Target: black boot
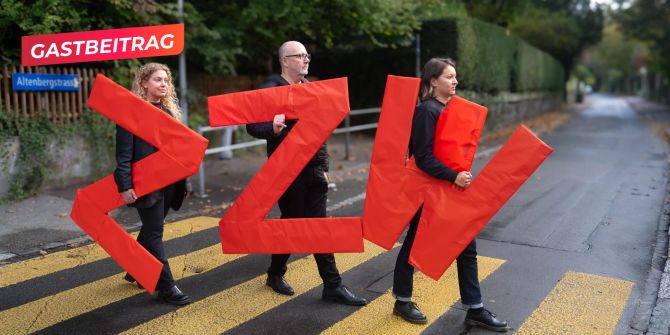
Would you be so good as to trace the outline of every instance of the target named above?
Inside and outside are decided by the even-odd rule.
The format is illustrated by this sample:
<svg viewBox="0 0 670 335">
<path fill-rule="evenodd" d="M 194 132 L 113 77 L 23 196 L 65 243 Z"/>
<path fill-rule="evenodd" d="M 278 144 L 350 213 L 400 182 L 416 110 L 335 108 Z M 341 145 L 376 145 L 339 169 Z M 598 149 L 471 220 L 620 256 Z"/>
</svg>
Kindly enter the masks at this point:
<svg viewBox="0 0 670 335">
<path fill-rule="evenodd" d="M 397 315 L 401 317 L 407 321 L 411 323 L 419 324 L 423 324 L 427 323 L 427 317 L 419 310 L 417 305 L 413 302 L 409 301 L 407 302 L 396 300 L 393 311 L 393 314 Z"/>
<path fill-rule="evenodd" d="M 128 273 L 126 273 L 126 275 L 122 278 L 125 280 L 129 282 L 129 283 L 133 283 L 137 281 Z M 143 289 L 143 287 L 138 281 L 137 284 L 138 288 Z"/>
<path fill-rule="evenodd" d="M 332 301 L 343 304 L 355 306 L 363 306 L 367 304 L 367 301 L 363 298 L 357 296 L 353 293 L 344 285 L 340 285 L 333 288 L 324 287 L 322 295 L 322 299 Z"/>
<path fill-rule="evenodd" d="M 286 282 L 283 276 L 275 275 L 268 275 L 266 282 L 266 285 L 272 288 L 277 293 L 285 295 L 290 296 L 294 295 L 294 291 L 290 285 Z"/>
<path fill-rule="evenodd" d="M 508 330 L 508 326 L 507 321 L 502 321 L 497 319 L 496 315 L 484 308 L 477 308 L 475 309 L 469 309 L 466 315 L 465 323 L 470 326 L 478 326 L 493 331 L 504 332 Z"/>
<path fill-rule="evenodd" d="M 175 285 L 168 289 L 159 291 L 159 296 L 166 302 L 175 305 L 185 305 L 191 302 L 190 297 L 181 292 L 179 288 Z"/>
</svg>

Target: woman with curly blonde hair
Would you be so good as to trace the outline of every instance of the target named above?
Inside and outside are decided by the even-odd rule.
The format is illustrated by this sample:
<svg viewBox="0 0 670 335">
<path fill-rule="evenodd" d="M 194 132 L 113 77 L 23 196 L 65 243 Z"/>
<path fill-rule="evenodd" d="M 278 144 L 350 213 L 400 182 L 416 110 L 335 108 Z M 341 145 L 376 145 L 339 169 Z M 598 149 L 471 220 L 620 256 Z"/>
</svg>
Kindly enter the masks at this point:
<svg viewBox="0 0 670 335">
<path fill-rule="evenodd" d="M 114 174 L 114 178 L 119 192 L 127 205 L 137 208 L 142 224 L 137 240 L 143 247 L 164 264 L 156 288 L 161 298 L 170 304 L 181 305 L 187 304 L 191 301 L 188 296 L 182 293 L 175 283 L 166 257 L 162 240 L 164 220 L 170 208 L 175 210 L 179 209 L 186 195 L 185 179 L 138 198 L 135 193 L 133 186 L 132 173 L 132 164 L 156 152 L 155 147 L 121 127 L 117 125 L 116 142 L 116 154 L 117 164 Z M 169 68 L 165 65 L 156 63 L 149 63 L 137 69 L 132 88 L 133 93 L 180 121 L 181 115 Z M 136 281 L 129 273 L 123 278 L 131 283 Z"/>
</svg>

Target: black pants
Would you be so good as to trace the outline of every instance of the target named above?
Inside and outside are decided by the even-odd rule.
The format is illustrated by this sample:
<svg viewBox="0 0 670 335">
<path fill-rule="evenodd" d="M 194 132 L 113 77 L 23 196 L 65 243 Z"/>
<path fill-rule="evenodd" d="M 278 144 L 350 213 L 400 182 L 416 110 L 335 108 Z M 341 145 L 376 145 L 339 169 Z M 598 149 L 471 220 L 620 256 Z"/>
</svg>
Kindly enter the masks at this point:
<svg viewBox="0 0 670 335">
<path fill-rule="evenodd" d="M 324 171 L 318 167 L 308 167 L 304 168 L 291 185 L 278 201 L 281 212 L 281 218 L 319 218 L 326 217 L 327 182 L 324 175 Z M 327 254 L 314 254 L 319 273 L 324 283 L 324 287 L 338 287 L 341 283 L 341 277 L 337 268 L 334 256 L 331 252 Z M 273 254 L 271 258 L 271 263 L 268 271 L 268 275 L 278 275 L 283 276 L 287 270 L 287 264 L 290 254 Z"/>
<path fill-rule="evenodd" d="M 160 291 L 168 289 L 175 285 L 173 277 L 165 254 L 163 242 L 163 232 L 164 220 L 167 214 L 174 195 L 174 187 L 167 187 L 161 191 L 165 193 L 162 199 L 149 208 L 137 208 L 142 224 L 137 240 L 140 244 L 164 265 L 160 274 L 156 289 Z"/>
<path fill-rule="evenodd" d="M 414 268 L 408 261 L 412 245 L 415 237 L 423 207 L 420 208 L 410 222 L 408 231 L 398 256 L 395 267 L 394 274 L 393 294 L 397 299 L 408 301 L 412 297 Z M 462 304 L 471 306 L 481 304 L 482 300 L 478 277 L 476 242 L 473 239 L 458 257 L 456 261 L 457 265 L 458 281 Z"/>
</svg>

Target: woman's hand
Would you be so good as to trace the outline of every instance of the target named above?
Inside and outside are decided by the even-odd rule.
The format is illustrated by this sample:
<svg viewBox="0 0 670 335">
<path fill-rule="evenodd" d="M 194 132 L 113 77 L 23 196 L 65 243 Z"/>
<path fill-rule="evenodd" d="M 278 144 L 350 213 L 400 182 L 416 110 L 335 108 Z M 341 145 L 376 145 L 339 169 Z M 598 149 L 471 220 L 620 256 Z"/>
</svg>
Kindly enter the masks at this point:
<svg viewBox="0 0 670 335">
<path fill-rule="evenodd" d="M 130 204 L 134 203 L 137 199 L 137 197 L 134 191 L 134 189 L 129 189 L 125 191 L 120 193 L 125 203 L 126 204 Z"/>
<path fill-rule="evenodd" d="M 470 184 L 472 180 L 472 174 L 468 171 L 463 171 L 459 173 L 458 173 L 457 177 L 454 183 L 458 186 L 463 188 L 467 188 Z"/>
</svg>

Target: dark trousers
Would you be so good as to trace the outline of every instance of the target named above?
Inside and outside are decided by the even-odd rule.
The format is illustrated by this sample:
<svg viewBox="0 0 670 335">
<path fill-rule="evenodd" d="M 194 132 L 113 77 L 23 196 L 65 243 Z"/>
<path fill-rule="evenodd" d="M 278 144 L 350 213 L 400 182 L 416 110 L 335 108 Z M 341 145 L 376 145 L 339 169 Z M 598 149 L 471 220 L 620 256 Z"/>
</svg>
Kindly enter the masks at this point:
<svg viewBox="0 0 670 335">
<path fill-rule="evenodd" d="M 327 183 L 322 169 L 318 167 L 308 167 L 304 168 L 288 189 L 280 198 L 278 202 L 281 213 L 281 218 L 321 218 L 326 217 Z M 341 277 L 337 268 L 334 255 L 331 253 L 326 254 L 314 254 L 319 273 L 323 281 L 325 287 L 336 287 L 341 285 Z M 273 254 L 271 257 L 271 263 L 268 271 L 268 275 L 276 275 L 283 276 L 287 270 L 287 264 L 290 254 Z"/>
<path fill-rule="evenodd" d="M 461 300 L 464 305 L 476 305 L 482 303 L 481 293 L 478 278 L 477 258 L 476 243 L 474 238 L 456 259 L 457 266 L 458 280 Z M 394 274 L 393 294 L 397 298 L 408 301 L 412 297 L 414 268 L 408 261 L 412 245 L 413 244 L 422 211 L 421 206 L 410 222 L 408 231 L 398 256 L 395 267 Z"/>
<path fill-rule="evenodd" d="M 140 244 L 164 265 L 160 274 L 156 289 L 159 290 L 166 290 L 175 285 L 173 277 L 165 254 L 163 240 L 163 231 L 164 221 L 169 209 L 169 205 L 172 201 L 174 191 L 172 187 L 168 187 L 163 190 L 164 194 L 163 198 L 157 202 L 152 206 L 148 208 L 137 208 L 142 224 L 137 240 Z"/>
</svg>

